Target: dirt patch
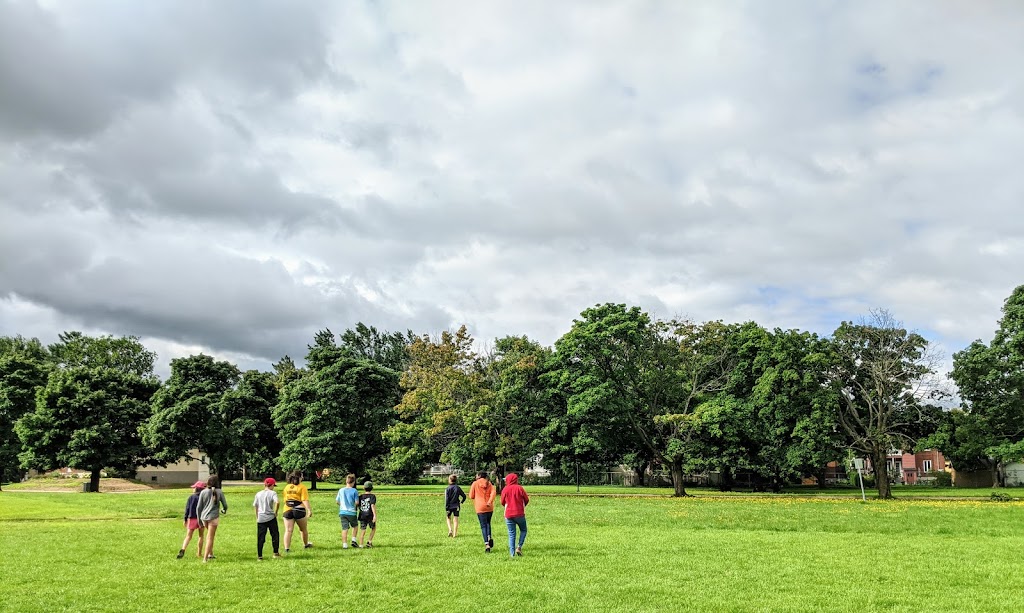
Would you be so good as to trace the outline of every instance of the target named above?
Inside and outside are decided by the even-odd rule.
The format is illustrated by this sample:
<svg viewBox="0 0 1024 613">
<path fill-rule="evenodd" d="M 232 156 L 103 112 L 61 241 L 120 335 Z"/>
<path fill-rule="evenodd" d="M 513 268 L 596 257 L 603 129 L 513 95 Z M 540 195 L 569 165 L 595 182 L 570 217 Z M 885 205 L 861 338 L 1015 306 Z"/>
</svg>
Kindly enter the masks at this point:
<svg viewBox="0 0 1024 613">
<path fill-rule="evenodd" d="M 16 484 L 10 484 L 4 487 L 4 491 L 19 492 L 60 492 L 69 493 L 82 492 L 82 485 L 89 481 L 84 479 L 32 479 L 28 481 Z M 100 493 L 120 493 L 146 491 L 158 488 L 125 479 L 111 478 L 100 478 Z"/>
</svg>

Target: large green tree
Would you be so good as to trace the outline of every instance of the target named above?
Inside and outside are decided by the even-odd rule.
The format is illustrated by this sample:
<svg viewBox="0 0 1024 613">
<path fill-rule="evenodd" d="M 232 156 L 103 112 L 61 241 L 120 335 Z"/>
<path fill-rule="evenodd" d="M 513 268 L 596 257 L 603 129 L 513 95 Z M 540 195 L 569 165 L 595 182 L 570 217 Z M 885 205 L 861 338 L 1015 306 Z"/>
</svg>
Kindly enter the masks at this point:
<svg viewBox="0 0 1024 613">
<path fill-rule="evenodd" d="M 924 337 L 907 329 L 886 310 L 876 310 L 862 323 L 843 322 L 831 338 L 829 374 L 830 384 L 839 397 L 838 422 L 847 436 L 852 449 L 870 458 L 880 498 L 892 498 L 887 465 L 888 451 L 894 449 L 913 449 L 917 441 L 933 433 L 938 426 L 940 412 L 933 403 L 941 399 L 944 392 L 934 374 L 939 361 Z"/>
<path fill-rule="evenodd" d="M 492 468 L 501 476 L 511 469 L 520 470 L 542 451 L 541 432 L 548 423 L 555 405 L 552 392 L 542 380 L 550 361 L 552 351 L 525 337 L 510 336 L 497 339 L 491 352 L 480 359 L 482 379 L 480 401 L 462 404 L 459 411 L 462 422 L 461 434 L 448 448 L 446 455 L 455 464 L 461 467 Z"/>
<path fill-rule="evenodd" d="M 231 466 L 244 466 L 259 475 L 274 473 L 276 461 L 282 449 L 282 444 L 273 423 L 272 412 L 280 397 L 273 373 L 250 370 L 245 372 L 237 386 L 224 394 L 220 404 L 221 418 L 230 437 L 229 450 L 233 453 L 228 461 Z"/>
<path fill-rule="evenodd" d="M 395 357 L 400 351 L 392 345 L 393 353 L 378 349 L 372 340 L 392 337 L 361 325 L 360 329 L 371 338 L 366 345 L 358 343 L 367 339 L 360 333 L 348 331 L 341 336 L 341 343 L 329 329 L 317 333 L 306 357 L 307 371 L 289 379 L 282 389 L 280 401 L 273 409 L 273 420 L 282 444 L 279 463 L 286 468 L 306 470 L 312 475 L 320 468 L 336 468 L 363 475 L 369 462 L 387 451 L 382 433 L 393 421 L 393 408 L 399 397 L 399 373 L 388 366 L 400 363 Z"/>
<path fill-rule="evenodd" d="M 140 427 L 150 414 L 150 401 L 160 382 L 152 372 L 156 354 L 149 351 L 134 337 L 92 337 L 76 332 L 61 334 L 59 342 L 50 346 L 49 351 L 58 365 L 48 373 L 46 385 L 36 396 L 35 409 L 18 420 L 16 430 L 23 443 L 23 452 L 18 456 L 25 468 L 51 469 L 61 466 L 71 466 L 90 470 L 90 489 L 98 492 L 101 469 L 108 467 L 127 471 L 146 461 L 148 453 L 141 440 Z"/>
<path fill-rule="evenodd" d="M 26 339 L 20 336 L 13 337 L 0 337 L 0 483 L 20 476 L 18 456 L 22 449 L 22 444 L 15 432 L 15 422 L 24 415 L 34 410 L 36 393 L 45 385 L 49 368 L 48 353 L 45 346 L 37 339 Z"/>
<path fill-rule="evenodd" d="M 397 419 L 385 432 L 385 438 L 391 447 L 386 467 L 391 478 L 400 481 L 412 481 L 420 475 L 425 465 L 441 460 L 453 461 L 454 444 L 465 435 L 465 415 L 476 410 L 485 400 L 487 392 L 482 368 L 478 357 L 473 350 L 473 338 L 463 326 L 455 332 L 444 331 L 435 340 L 425 335 L 414 340 L 408 349 L 410 358 L 409 366 L 401 375 L 402 398 L 395 408 Z"/>
<path fill-rule="evenodd" d="M 1024 460 L 1024 285 L 1015 288 L 1002 307 L 1002 315 L 991 343 L 986 345 L 979 339 L 953 356 L 954 366 L 950 376 L 958 386 L 963 405 L 963 411 L 948 415 L 935 443 L 958 470 L 992 469 L 995 482 L 1002 484 L 1004 477 L 1002 469 L 1004 463 Z"/>
<path fill-rule="evenodd" d="M 729 343 L 730 327 L 720 322 L 696 323 L 684 320 L 655 321 L 637 307 L 609 303 L 585 310 L 569 331 L 554 344 L 569 412 L 595 427 L 604 424 L 611 435 L 620 437 L 648 453 L 671 472 L 675 496 L 685 496 L 684 470 L 691 459 L 695 434 L 699 431 L 697 406 L 724 388 L 731 369 Z"/>
<path fill-rule="evenodd" d="M 171 376 L 155 394 L 152 401 L 152 415 L 144 427 L 144 441 L 152 448 L 155 459 L 161 462 L 171 463 L 187 456 L 195 448 L 207 456 L 212 471 L 221 472 L 239 465 L 241 442 L 231 428 L 230 418 L 225 411 L 224 396 L 236 387 L 241 379 L 241 373 L 234 364 L 202 354 L 171 360 Z"/>
<path fill-rule="evenodd" d="M 758 484 L 778 490 L 786 483 L 808 474 L 819 475 L 828 461 L 840 458 L 845 440 L 839 432 L 836 413 L 837 396 L 827 384 L 827 344 L 813 334 L 792 330 L 767 331 L 751 321 L 737 328 L 732 341 L 737 357 L 726 390 L 718 396 L 717 403 L 732 409 L 720 413 L 729 420 L 703 421 L 716 425 L 708 440 L 723 441 L 720 452 L 704 454 L 717 462 L 724 475 L 732 467 L 748 470 L 758 478 Z"/>
</svg>

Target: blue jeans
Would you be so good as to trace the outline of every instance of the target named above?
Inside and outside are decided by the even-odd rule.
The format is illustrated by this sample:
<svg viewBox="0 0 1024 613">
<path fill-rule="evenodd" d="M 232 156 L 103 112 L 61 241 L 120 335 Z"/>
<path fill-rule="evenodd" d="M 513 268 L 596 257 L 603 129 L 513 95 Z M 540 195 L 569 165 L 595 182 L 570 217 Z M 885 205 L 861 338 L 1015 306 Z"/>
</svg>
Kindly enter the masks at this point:
<svg viewBox="0 0 1024 613">
<path fill-rule="evenodd" d="M 506 518 L 506 522 L 508 533 L 510 554 L 514 556 L 516 547 L 516 528 L 518 527 L 520 531 L 518 543 L 518 547 L 521 548 L 525 541 L 527 533 L 527 524 L 525 516 L 511 518 Z"/>
<path fill-rule="evenodd" d="M 491 522 L 493 512 L 487 512 L 485 513 L 478 513 L 477 515 L 481 530 L 484 542 L 488 543 L 492 537 Z"/>
</svg>

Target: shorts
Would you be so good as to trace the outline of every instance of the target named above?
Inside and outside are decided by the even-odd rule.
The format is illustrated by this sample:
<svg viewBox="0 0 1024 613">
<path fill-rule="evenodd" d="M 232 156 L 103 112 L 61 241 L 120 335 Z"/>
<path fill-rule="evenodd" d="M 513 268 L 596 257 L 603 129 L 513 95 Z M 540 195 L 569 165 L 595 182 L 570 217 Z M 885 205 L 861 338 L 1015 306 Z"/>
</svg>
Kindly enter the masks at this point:
<svg viewBox="0 0 1024 613">
<path fill-rule="evenodd" d="M 202 528 L 197 518 L 191 518 L 187 520 L 187 530 L 196 530 Z"/>
<path fill-rule="evenodd" d="M 446 510 L 447 514 L 447 517 L 459 517 L 460 510 L 458 509 L 448 509 Z"/>
<path fill-rule="evenodd" d="M 343 530 L 347 530 L 351 528 L 355 528 L 359 525 L 356 519 L 356 516 L 348 515 L 339 515 L 340 522 Z"/>
<path fill-rule="evenodd" d="M 208 520 L 204 520 L 200 522 L 200 527 L 208 528 L 211 527 L 217 527 L 219 524 L 219 516 Z"/>
<path fill-rule="evenodd" d="M 283 515 L 284 519 L 289 520 L 303 520 L 306 516 L 306 509 L 303 507 L 295 507 L 287 510 Z"/>
<path fill-rule="evenodd" d="M 371 520 L 359 520 L 359 527 L 364 530 L 368 528 L 374 530 L 376 526 L 375 522 Z"/>
</svg>

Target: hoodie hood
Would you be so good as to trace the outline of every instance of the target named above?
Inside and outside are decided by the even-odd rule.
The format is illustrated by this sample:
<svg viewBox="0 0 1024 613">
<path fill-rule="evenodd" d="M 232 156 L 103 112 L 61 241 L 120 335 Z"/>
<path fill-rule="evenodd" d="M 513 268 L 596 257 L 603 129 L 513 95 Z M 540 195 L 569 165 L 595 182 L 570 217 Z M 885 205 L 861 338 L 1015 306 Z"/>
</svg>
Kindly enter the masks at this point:
<svg viewBox="0 0 1024 613">
<path fill-rule="evenodd" d="M 518 476 L 514 473 L 509 473 L 505 478 L 506 485 L 514 485 L 518 484 Z"/>
</svg>

